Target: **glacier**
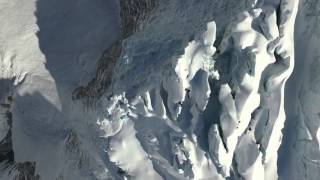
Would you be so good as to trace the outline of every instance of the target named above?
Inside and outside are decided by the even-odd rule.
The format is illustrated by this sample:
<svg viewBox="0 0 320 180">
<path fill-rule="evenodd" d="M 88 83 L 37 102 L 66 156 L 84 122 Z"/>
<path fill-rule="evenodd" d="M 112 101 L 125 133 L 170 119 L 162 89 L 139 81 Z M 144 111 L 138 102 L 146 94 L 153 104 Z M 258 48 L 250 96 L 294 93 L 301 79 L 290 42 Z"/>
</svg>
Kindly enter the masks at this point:
<svg viewBox="0 0 320 180">
<path fill-rule="evenodd" d="M 288 180 L 317 180 L 320 174 L 320 113 L 319 109 L 320 57 L 318 48 L 320 43 L 320 2 L 315 0 L 98 0 L 0 0 L 0 101 L 0 180 L 72 180 L 149 179 L 182 180 L 187 179 L 202 180 Z"/>
</svg>

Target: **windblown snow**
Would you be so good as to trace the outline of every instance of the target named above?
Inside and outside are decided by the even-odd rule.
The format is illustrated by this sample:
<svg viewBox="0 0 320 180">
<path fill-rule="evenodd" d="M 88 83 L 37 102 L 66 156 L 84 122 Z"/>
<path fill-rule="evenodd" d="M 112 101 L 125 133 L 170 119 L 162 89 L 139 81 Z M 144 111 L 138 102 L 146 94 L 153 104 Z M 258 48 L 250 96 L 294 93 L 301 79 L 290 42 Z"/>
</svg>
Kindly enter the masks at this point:
<svg viewBox="0 0 320 180">
<path fill-rule="evenodd" d="M 111 179 L 220 180 L 238 179 L 253 180 L 317 180 L 320 174 L 320 112 L 319 108 L 320 92 L 320 54 L 318 48 L 320 44 L 320 2 L 314 0 L 119 0 L 0 0 L 0 179 L 9 180 L 107 180 Z"/>
</svg>

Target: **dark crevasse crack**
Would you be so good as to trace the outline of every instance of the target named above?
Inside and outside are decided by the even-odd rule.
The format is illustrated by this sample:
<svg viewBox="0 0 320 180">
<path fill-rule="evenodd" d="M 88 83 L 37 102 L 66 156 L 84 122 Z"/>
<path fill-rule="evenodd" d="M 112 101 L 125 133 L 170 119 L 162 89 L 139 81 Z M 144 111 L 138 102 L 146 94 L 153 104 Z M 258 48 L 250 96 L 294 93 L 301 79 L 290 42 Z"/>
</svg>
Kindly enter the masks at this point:
<svg viewBox="0 0 320 180">
<path fill-rule="evenodd" d="M 218 95 L 219 89 L 215 84 L 216 84 L 216 82 L 212 80 L 209 81 L 211 91 L 208 103 L 204 112 L 201 114 L 200 119 L 197 123 L 201 125 L 196 125 L 199 127 L 197 132 L 196 130 L 195 134 L 197 135 L 198 141 L 199 146 L 205 151 L 208 151 L 209 147 L 208 140 L 208 135 L 210 127 L 214 124 L 220 124 L 220 120 L 221 104 L 218 99 Z"/>
<path fill-rule="evenodd" d="M 232 166 L 230 175 L 230 179 L 235 180 L 245 180 L 241 175 L 238 170 L 238 166 L 239 166 L 236 160 L 235 161 L 236 157 L 236 154 L 233 158 L 232 162 Z"/>
<path fill-rule="evenodd" d="M 171 111 L 170 113 L 170 110 L 168 106 L 168 93 L 163 86 L 164 85 L 161 85 L 160 90 L 160 94 L 161 98 L 162 98 L 166 113 L 169 119 L 173 119 L 173 118 L 174 114 L 173 116 Z"/>
</svg>

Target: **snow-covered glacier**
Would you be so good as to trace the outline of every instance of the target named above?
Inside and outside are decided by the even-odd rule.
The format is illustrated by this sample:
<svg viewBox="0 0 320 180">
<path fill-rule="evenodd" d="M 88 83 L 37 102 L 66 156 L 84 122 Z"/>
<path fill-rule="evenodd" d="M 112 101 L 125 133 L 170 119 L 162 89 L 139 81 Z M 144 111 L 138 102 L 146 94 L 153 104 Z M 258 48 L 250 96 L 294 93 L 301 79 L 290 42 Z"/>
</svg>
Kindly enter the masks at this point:
<svg viewBox="0 0 320 180">
<path fill-rule="evenodd" d="M 149 179 L 182 180 L 186 179 L 203 180 L 303 180 L 318 180 L 320 173 L 320 111 L 319 107 L 320 89 L 320 2 L 314 0 L 76 0 L 0 0 L 0 134 L 0 180 L 72 180 Z"/>
</svg>

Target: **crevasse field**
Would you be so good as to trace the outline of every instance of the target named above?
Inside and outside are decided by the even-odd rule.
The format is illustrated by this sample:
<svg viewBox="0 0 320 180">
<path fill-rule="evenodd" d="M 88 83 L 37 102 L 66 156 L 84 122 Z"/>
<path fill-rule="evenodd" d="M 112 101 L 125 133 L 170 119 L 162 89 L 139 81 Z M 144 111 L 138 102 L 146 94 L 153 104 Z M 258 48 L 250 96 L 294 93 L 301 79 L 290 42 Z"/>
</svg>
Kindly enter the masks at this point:
<svg viewBox="0 0 320 180">
<path fill-rule="evenodd" d="M 320 1 L 316 0 L 0 0 L 0 180 L 190 180 L 320 180 Z"/>
</svg>

